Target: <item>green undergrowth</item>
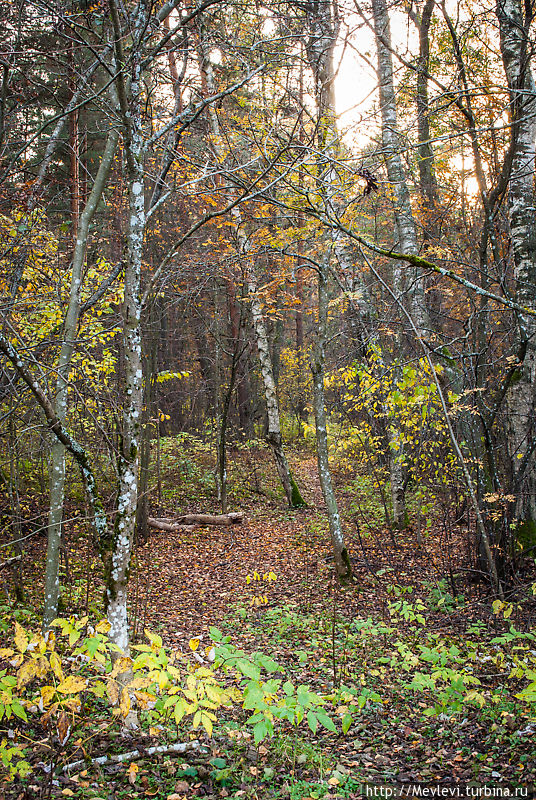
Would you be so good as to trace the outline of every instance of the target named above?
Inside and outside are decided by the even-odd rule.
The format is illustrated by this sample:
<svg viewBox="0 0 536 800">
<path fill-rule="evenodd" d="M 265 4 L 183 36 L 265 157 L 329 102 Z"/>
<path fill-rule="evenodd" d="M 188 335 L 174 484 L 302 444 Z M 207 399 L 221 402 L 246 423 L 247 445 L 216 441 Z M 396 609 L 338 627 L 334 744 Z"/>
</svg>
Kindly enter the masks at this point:
<svg viewBox="0 0 536 800">
<path fill-rule="evenodd" d="M 193 796 L 203 786 L 203 795 L 291 798 L 353 797 L 365 781 L 436 780 L 447 777 L 480 785 L 494 785 L 499 778 L 507 785 L 523 785 L 535 779 L 532 742 L 536 724 L 536 633 L 519 629 L 510 621 L 515 607 L 499 600 L 489 609 L 493 625 L 474 622 L 458 630 L 436 622 L 440 609 L 448 621 L 451 607 L 458 611 L 465 599 L 450 596 L 442 584 L 417 597 L 410 587 L 390 586 L 384 618 L 361 617 L 345 620 L 324 610 L 304 614 L 294 603 L 278 608 L 255 602 L 237 608 L 221 630 L 212 627 L 209 641 L 190 640 L 188 653 L 167 650 L 159 636 L 147 630 L 144 642 L 133 647 L 130 659 L 117 654 L 107 638 L 107 621 L 93 623 L 86 617 L 57 620 L 47 638 L 36 632 L 31 618 L 19 613 L 13 629 L 3 625 L 0 673 L 0 771 L 14 798 L 22 787 L 49 787 L 51 795 L 87 797 L 169 796 Z M 199 740 L 194 753 L 151 755 L 147 748 Z M 98 766 L 93 759 L 130 751 L 141 746 L 140 756 L 123 764 Z M 123 720 L 136 708 L 140 727 L 125 739 Z M 257 596 L 269 590 L 270 572 L 250 582 Z M 66 764 L 82 762 L 67 771 Z"/>
<path fill-rule="evenodd" d="M 178 503 L 185 508 L 203 506 L 208 509 L 217 507 L 216 467 L 216 450 L 212 440 L 187 433 L 161 439 L 161 471 L 165 478 L 165 485 L 162 492 L 163 504 Z M 247 442 L 233 443 L 228 446 L 227 461 L 228 503 L 241 508 L 261 497 L 268 501 L 282 500 L 283 492 L 266 442 L 260 438 Z"/>
<path fill-rule="evenodd" d="M 293 603 L 281 608 L 240 609 L 229 624 L 231 630 L 239 624 L 242 637 L 255 639 L 260 629 L 264 646 L 320 692 L 330 693 L 353 753 L 359 755 L 351 773 L 363 780 L 376 779 L 395 780 L 398 774 L 410 773 L 415 779 L 428 780 L 452 774 L 460 779 L 492 783 L 498 778 L 522 785 L 535 779 L 532 741 L 536 726 L 536 634 L 531 630 L 521 630 L 511 623 L 512 604 L 495 602 L 486 623 L 478 621 L 456 628 L 449 624 L 449 615 L 464 609 L 465 598 L 448 593 L 445 582 L 439 582 L 420 597 L 415 597 L 411 587 L 389 586 L 386 618 L 358 618 L 344 621 L 326 610 L 305 614 Z M 379 762 L 361 757 L 367 749 L 379 755 Z M 442 755 L 437 762 L 433 755 L 439 751 Z"/>
</svg>

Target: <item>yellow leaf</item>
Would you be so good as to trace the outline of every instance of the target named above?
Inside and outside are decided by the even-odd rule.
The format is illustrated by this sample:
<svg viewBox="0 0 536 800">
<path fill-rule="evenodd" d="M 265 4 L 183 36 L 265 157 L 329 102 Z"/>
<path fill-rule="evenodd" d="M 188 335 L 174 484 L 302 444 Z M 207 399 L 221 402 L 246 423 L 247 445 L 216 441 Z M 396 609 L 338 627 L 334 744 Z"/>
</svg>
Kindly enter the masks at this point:
<svg viewBox="0 0 536 800">
<path fill-rule="evenodd" d="M 63 694 L 74 694 L 79 692 L 86 688 L 87 684 L 87 679 L 71 675 L 58 685 L 57 691 Z"/>
<path fill-rule="evenodd" d="M 64 677 L 60 657 L 53 651 L 50 656 L 50 665 L 55 675 L 58 680 L 63 681 Z"/>
<path fill-rule="evenodd" d="M 174 711 L 174 717 L 177 724 L 179 724 L 183 717 L 186 712 L 186 708 L 187 704 L 184 700 L 180 700 L 175 704 Z"/>
<path fill-rule="evenodd" d="M 131 763 L 128 768 L 127 772 L 128 776 L 128 780 L 131 785 L 135 783 L 137 775 L 139 768 L 137 764 L 133 763 Z"/>
<path fill-rule="evenodd" d="M 66 713 L 62 711 L 58 719 L 57 724 L 57 732 L 59 741 L 62 748 L 66 743 L 69 738 L 71 730 L 71 726 L 69 722 L 69 719 Z"/>
<path fill-rule="evenodd" d="M 118 701 L 119 697 L 119 689 L 118 685 L 116 681 L 112 679 L 107 682 L 107 690 L 110 701 L 112 705 L 116 705 Z"/>
<path fill-rule="evenodd" d="M 17 674 L 17 688 L 19 690 L 31 682 L 37 675 L 36 662 L 32 660 L 29 660 L 21 666 Z"/>
<path fill-rule="evenodd" d="M 28 646 L 28 638 L 25 631 L 19 623 L 15 621 L 15 632 L 14 641 L 17 648 L 21 653 L 25 652 Z"/>
<path fill-rule="evenodd" d="M 495 600 L 492 604 L 493 615 L 497 615 L 504 607 L 504 603 L 500 600 Z"/>
<path fill-rule="evenodd" d="M 118 675 L 126 672 L 130 670 L 132 666 L 132 660 L 128 657 L 124 656 L 119 658 L 115 661 L 113 669 L 111 673 L 110 672 L 110 677 L 114 677 Z"/>
<path fill-rule="evenodd" d="M 211 719 L 205 714 L 201 714 L 201 721 L 204 728 L 207 733 L 207 734 L 210 738 L 212 736 L 213 726 Z"/>
<path fill-rule="evenodd" d="M 52 700 L 55 694 L 55 687 L 48 685 L 41 687 L 41 695 L 44 707 L 48 706 Z"/>
<path fill-rule="evenodd" d="M 149 707 L 153 707 L 156 700 L 156 696 L 150 693 L 141 691 L 135 691 L 134 694 L 139 705 L 142 710 L 144 710 Z"/>
<path fill-rule="evenodd" d="M 42 677 L 46 676 L 49 671 L 49 663 L 45 656 L 39 655 L 34 659 L 36 666 L 36 677 Z"/>
<path fill-rule="evenodd" d="M 158 674 L 158 684 L 161 691 L 164 689 L 169 682 L 169 679 L 167 673 L 163 670 L 161 670 Z"/>
<path fill-rule="evenodd" d="M 121 714 L 125 718 L 130 710 L 131 705 L 130 698 L 128 690 L 124 688 L 121 693 L 120 705 L 119 706 Z"/>
<path fill-rule="evenodd" d="M 107 619 L 104 619 L 100 620 L 95 629 L 97 633 L 107 634 L 110 630 L 111 626 Z"/>
<path fill-rule="evenodd" d="M 200 642 L 200 638 L 193 638 L 189 640 L 189 646 L 192 651 L 196 651 L 198 649 Z"/>
<path fill-rule="evenodd" d="M 81 704 L 80 696 L 78 695 L 72 695 L 65 700 L 62 704 L 63 706 L 74 713 L 80 713 L 82 705 Z"/>
</svg>

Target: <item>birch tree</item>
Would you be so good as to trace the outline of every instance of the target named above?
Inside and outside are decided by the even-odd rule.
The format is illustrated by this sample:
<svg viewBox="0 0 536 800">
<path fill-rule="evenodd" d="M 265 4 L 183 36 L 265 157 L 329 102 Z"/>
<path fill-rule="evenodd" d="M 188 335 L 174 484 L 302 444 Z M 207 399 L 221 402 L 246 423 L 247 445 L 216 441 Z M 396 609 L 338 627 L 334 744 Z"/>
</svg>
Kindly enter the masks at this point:
<svg viewBox="0 0 536 800">
<path fill-rule="evenodd" d="M 91 222 L 105 187 L 118 141 L 118 132 L 112 129 L 108 137 L 102 158 L 87 202 L 81 214 L 77 230 L 72 266 L 70 289 L 67 310 L 63 327 L 63 339 L 58 360 L 56 390 L 54 409 L 58 421 L 63 425 L 67 417 L 69 385 L 72 357 L 75 350 L 81 303 L 81 293 L 86 252 Z M 46 629 L 57 615 L 60 589 L 59 574 L 59 557 L 62 534 L 62 524 L 65 478 L 65 446 L 57 437 L 52 445 L 50 463 L 48 538 L 45 583 L 45 596 L 43 616 L 43 625 Z"/>
<path fill-rule="evenodd" d="M 333 165 L 338 139 L 336 124 L 334 85 L 335 75 L 334 52 L 339 26 L 337 6 L 328 0 L 319 0 L 308 5 L 306 14 L 307 32 L 306 52 L 309 65 L 313 73 L 318 120 L 318 190 L 326 209 L 333 211 L 334 197 L 339 188 L 339 180 Z M 345 543 L 339 511 L 330 471 L 325 394 L 325 366 L 328 335 L 328 284 L 331 257 L 336 253 L 344 258 L 344 246 L 336 231 L 317 267 L 318 324 L 314 349 L 311 360 L 311 367 L 313 379 L 313 401 L 316 431 L 319 478 L 327 512 L 336 572 L 340 582 L 347 583 L 352 580 L 352 569 Z"/>
<path fill-rule="evenodd" d="M 297 484 L 291 472 L 283 444 L 281 430 L 279 405 L 267 330 L 260 300 L 258 294 L 258 280 L 253 256 L 251 255 L 247 234 L 239 205 L 236 205 L 230 212 L 234 225 L 234 233 L 238 252 L 245 263 L 247 286 L 251 308 L 251 314 L 263 386 L 267 416 L 267 425 L 266 440 L 271 448 L 279 477 L 288 503 L 291 508 L 301 507 L 305 504 Z M 213 67 L 208 53 L 204 27 L 201 23 L 199 46 L 200 68 L 204 75 L 205 83 L 210 94 L 215 95 L 217 89 L 214 78 Z M 213 147 L 218 161 L 224 163 L 226 156 L 223 145 L 217 112 L 213 106 L 209 106 L 208 115 Z M 229 200 L 233 193 L 232 189 L 229 194 Z"/>
<path fill-rule="evenodd" d="M 135 8 L 132 20 L 131 46 L 128 62 L 130 73 L 126 79 L 127 62 L 123 47 L 125 33 L 115 1 L 111 0 L 110 7 L 113 26 L 115 66 L 117 70 L 116 87 L 120 113 L 128 183 L 129 217 L 127 236 L 128 259 L 125 267 L 123 316 L 124 399 L 119 460 L 119 483 L 117 507 L 113 535 L 101 542 L 101 551 L 105 565 L 106 601 L 107 618 L 111 626 L 110 637 L 124 652 L 128 651 L 129 639 L 127 610 L 127 589 L 135 526 L 138 494 L 139 449 L 143 399 L 141 340 L 141 268 L 146 218 L 144 191 L 144 145 L 142 125 L 142 46 L 147 28 L 149 11 L 144 0 L 140 0 Z"/>
<path fill-rule="evenodd" d="M 513 155 L 509 182 L 507 203 L 513 260 L 516 299 L 520 306 L 534 309 L 536 305 L 536 195 L 534 187 L 534 178 L 536 162 L 536 89 L 530 63 L 534 46 L 528 35 L 534 14 L 532 4 L 524 4 L 518 0 L 498 0 L 496 13 L 499 24 L 501 51 L 508 85 L 512 148 Z M 536 378 L 536 317 L 519 312 L 516 317 L 519 344 L 517 373 L 508 394 L 510 431 L 509 439 L 514 491 L 516 496 L 515 517 L 533 533 L 536 529 L 536 467 L 534 453 L 536 434 L 534 423 Z"/>
<path fill-rule="evenodd" d="M 402 144 L 398 126 L 395 89 L 394 85 L 390 20 L 385 0 L 373 0 L 372 6 L 377 53 L 377 68 L 381 121 L 382 151 L 386 166 L 388 180 L 393 199 L 393 211 L 398 249 L 405 254 L 418 255 L 418 242 L 415 222 L 412 210 L 409 189 L 401 154 Z M 392 283 L 398 302 L 408 306 L 419 337 L 429 335 L 430 323 L 426 306 L 423 281 L 417 270 L 412 271 L 412 281 L 408 280 L 407 271 L 400 262 L 394 262 L 392 272 Z M 402 529 L 406 525 L 405 476 L 403 461 L 403 444 L 396 422 L 389 426 L 391 494 L 394 526 Z M 401 340 L 398 336 L 397 348 L 400 357 Z"/>
</svg>

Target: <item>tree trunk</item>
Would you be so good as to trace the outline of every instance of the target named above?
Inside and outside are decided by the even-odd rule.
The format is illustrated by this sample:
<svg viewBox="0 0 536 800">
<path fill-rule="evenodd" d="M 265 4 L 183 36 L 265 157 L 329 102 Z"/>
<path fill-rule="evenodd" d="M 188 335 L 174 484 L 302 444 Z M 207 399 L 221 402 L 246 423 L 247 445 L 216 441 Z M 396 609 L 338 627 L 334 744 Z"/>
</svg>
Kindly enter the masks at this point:
<svg viewBox="0 0 536 800">
<path fill-rule="evenodd" d="M 238 252 L 248 260 L 247 268 L 247 285 L 250 298 L 252 316 L 265 396 L 268 422 L 267 441 L 271 447 L 279 476 L 290 508 L 303 507 L 305 503 L 290 470 L 283 446 L 280 425 L 279 408 L 267 333 L 261 305 L 257 295 L 257 280 L 251 260 L 248 256 L 248 242 L 244 231 L 240 209 L 236 205 L 231 212 L 231 216 L 234 221 Z M 206 46 L 201 25 L 199 45 L 200 66 L 208 91 L 212 94 L 216 94 L 216 89 L 211 62 L 206 51 Z M 225 155 L 219 143 L 220 129 L 216 111 L 211 103 L 208 108 L 210 128 L 213 138 L 212 144 L 217 155 L 221 160 Z"/>
<path fill-rule="evenodd" d="M 510 97 L 511 134 L 514 146 L 508 196 L 508 210 L 517 302 L 523 307 L 535 308 L 536 302 L 536 229 L 534 177 L 536 160 L 536 88 L 530 66 L 532 44 L 529 39 L 529 28 L 534 14 L 526 15 L 531 4 L 524 4 L 518 0 L 500 0 L 497 4 L 497 16 L 500 28 L 500 44 Z M 514 513 L 520 524 L 531 527 L 531 533 L 536 532 L 536 467 L 534 455 L 536 436 L 534 421 L 536 381 L 536 319 L 520 312 L 517 316 L 520 362 L 517 379 L 510 388 L 508 400 L 510 428 L 509 437 L 514 489 L 517 499 Z"/>
<path fill-rule="evenodd" d="M 109 634 L 111 640 L 125 652 L 129 651 L 129 633 L 127 613 L 127 588 L 134 535 L 137 503 L 140 434 L 143 399 L 141 344 L 141 304 L 140 291 L 143 244 L 146 218 L 144 192 L 144 152 L 141 116 L 142 91 L 141 44 L 147 20 L 146 8 L 143 0 L 137 5 L 133 20 L 133 48 L 129 58 L 131 73 L 129 85 L 125 84 L 122 70 L 126 62 L 122 50 L 122 34 L 117 7 L 112 0 L 110 6 L 114 31 L 115 59 L 118 72 L 116 82 L 126 159 L 129 194 L 128 258 L 125 270 L 122 337 L 124 364 L 124 401 L 119 460 L 119 491 L 113 535 L 108 541 L 101 543 L 101 551 L 105 562 L 106 614 L 111 626 Z"/>
<path fill-rule="evenodd" d="M 325 350 L 327 338 L 328 306 L 328 288 L 327 284 L 328 262 L 324 259 L 318 278 L 318 327 L 314 353 L 311 364 L 313 379 L 313 393 L 317 446 L 317 454 L 320 484 L 326 506 L 336 572 L 339 580 L 343 584 L 351 582 L 352 578 L 352 570 L 344 539 L 340 517 L 329 466 L 329 457 L 324 385 L 324 378 Z"/>
<path fill-rule="evenodd" d="M 417 92 L 416 99 L 418 123 L 418 149 L 419 185 L 422 204 L 426 215 L 423 224 L 425 238 L 430 238 L 429 224 L 434 232 L 434 217 L 438 202 L 438 190 L 434 166 L 434 154 L 431 142 L 430 127 L 430 114 L 428 84 L 428 76 L 430 57 L 430 45 L 429 34 L 431 21 L 435 5 L 435 0 L 426 0 L 420 18 L 416 20 L 419 37 L 419 56 L 417 76 Z"/>
<path fill-rule="evenodd" d="M 234 282 L 231 278 L 226 278 L 226 284 L 231 334 L 235 349 L 238 353 L 237 374 L 236 378 L 237 390 L 237 403 L 240 428 L 247 440 L 252 435 L 251 421 L 249 386 L 247 372 L 244 368 L 245 354 L 246 348 L 242 348 L 243 326 L 242 314 L 239 312 Z"/>
<path fill-rule="evenodd" d="M 381 113 L 383 154 L 386 162 L 387 173 L 393 196 L 393 210 L 399 250 L 406 254 L 418 254 L 418 243 L 407 180 L 401 157 L 393 74 L 390 23 L 385 0 L 373 0 L 372 5 L 377 48 L 378 74 Z M 403 464 L 403 446 L 395 420 L 393 425 L 388 427 L 390 454 L 390 468 L 391 494 L 394 526 L 399 529 L 405 528 L 407 523 L 405 500 L 405 472 Z M 414 269 L 409 307 L 418 335 L 422 337 L 430 331 L 430 324 L 425 300 L 423 280 Z M 393 266 L 393 287 L 398 300 L 403 303 L 408 282 L 405 278 L 406 271 L 400 263 Z M 397 378 L 398 370 L 394 369 L 393 381 Z"/>
<path fill-rule="evenodd" d="M 267 412 L 267 430 L 266 439 L 271 447 L 278 472 L 290 508 L 297 508 L 305 505 L 299 489 L 292 475 L 283 446 L 280 424 L 279 408 L 267 333 L 261 305 L 257 293 L 257 287 L 252 264 L 250 264 L 248 272 L 248 288 L 251 304 L 251 311 L 255 333 Z"/>
<path fill-rule="evenodd" d="M 335 72 L 333 58 L 339 22 L 333 18 L 331 2 L 321 0 L 308 8 L 307 21 L 309 37 L 306 46 L 307 57 L 314 76 L 318 119 L 319 156 L 318 161 L 318 189 L 328 212 L 333 209 L 333 197 L 338 187 L 338 177 L 331 161 L 335 155 L 338 136 L 335 121 L 335 107 L 334 86 Z M 327 512 L 336 572 L 340 583 L 349 583 L 352 579 L 352 570 L 345 544 L 339 512 L 330 472 L 324 385 L 325 367 L 325 356 L 328 328 L 328 277 L 331 257 L 334 253 L 340 262 L 347 255 L 337 233 L 328 245 L 326 254 L 317 268 L 318 306 L 318 323 L 314 351 L 311 361 L 313 381 L 313 400 L 316 431 L 319 477 Z"/>
<path fill-rule="evenodd" d="M 55 405 L 55 414 L 60 423 L 64 424 L 67 413 L 69 381 L 72 357 L 75 349 L 80 310 L 80 296 L 85 258 L 90 225 L 104 190 L 118 142 L 118 134 L 113 130 L 109 135 L 91 192 L 79 221 L 73 258 L 70 292 L 63 331 L 63 339 L 58 360 Z M 58 613 L 58 603 L 60 590 L 59 577 L 59 558 L 62 534 L 62 524 L 65 478 L 65 445 L 56 438 L 52 444 L 50 465 L 48 540 L 45 580 L 45 592 L 43 618 L 43 627 L 47 629 Z"/>
<path fill-rule="evenodd" d="M 373 0 L 372 5 L 377 48 L 378 73 L 382 128 L 382 143 L 388 178 L 393 194 L 394 216 L 400 252 L 407 254 L 418 254 L 418 243 L 406 175 L 402 163 L 393 76 L 390 23 L 385 0 Z M 410 309 L 419 335 L 426 335 L 430 329 L 430 325 L 426 306 L 423 281 L 418 271 L 414 269 L 411 284 Z M 408 282 L 404 280 L 401 265 L 397 265 L 394 270 L 394 289 L 401 299 Z"/>
</svg>

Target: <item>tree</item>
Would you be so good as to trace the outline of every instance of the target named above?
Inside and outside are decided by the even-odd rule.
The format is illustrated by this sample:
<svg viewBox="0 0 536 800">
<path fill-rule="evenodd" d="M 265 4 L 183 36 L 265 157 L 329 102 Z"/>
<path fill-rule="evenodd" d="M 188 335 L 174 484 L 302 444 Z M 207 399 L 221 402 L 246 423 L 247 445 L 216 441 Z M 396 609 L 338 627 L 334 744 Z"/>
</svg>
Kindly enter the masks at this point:
<svg viewBox="0 0 536 800">
<path fill-rule="evenodd" d="M 508 188 L 508 216 L 514 267 L 515 297 L 520 306 L 532 308 L 536 307 L 536 231 L 534 177 L 536 162 L 536 89 L 530 63 L 533 46 L 529 33 L 533 17 L 532 8 L 514 0 L 499 0 L 496 9 L 499 25 L 501 50 L 509 93 L 509 110 L 511 129 L 511 165 Z M 518 338 L 518 363 L 508 393 L 510 426 L 509 443 L 512 472 L 512 489 L 516 499 L 514 515 L 520 524 L 533 529 L 536 524 L 536 465 L 534 454 L 536 435 L 534 428 L 534 411 L 536 379 L 536 319 L 522 312 L 515 315 Z"/>
<path fill-rule="evenodd" d="M 334 81 L 335 77 L 334 51 L 338 29 L 337 9 L 327 0 L 319 0 L 309 6 L 306 15 L 308 37 L 306 47 L 308 62 L 313 73 L 318 120 L 317 125 L 318 153 L 318 192 L 326 209 L 332 208 L 339 185 L 332 161 L 336 151 L 337 133 L 335 123 Z M 332 253 L 337 252 L 342 255 L 341 243 L 337 239 L 326 248 L 325 254 L 317 266 L 318 322 L 315 345 L 311 360 L 311 367 L 313 378 L 313 398 L 317 444 L 318 467 L 321 487 L 326 505 L 336 571 L 339 581 L 346 584 L 352 580 L 351 562 L 345 545 L 343 531 L 329 465 L 325 392 L 325 364 L 328 329 L 328 279 Z"/>
</svg>

